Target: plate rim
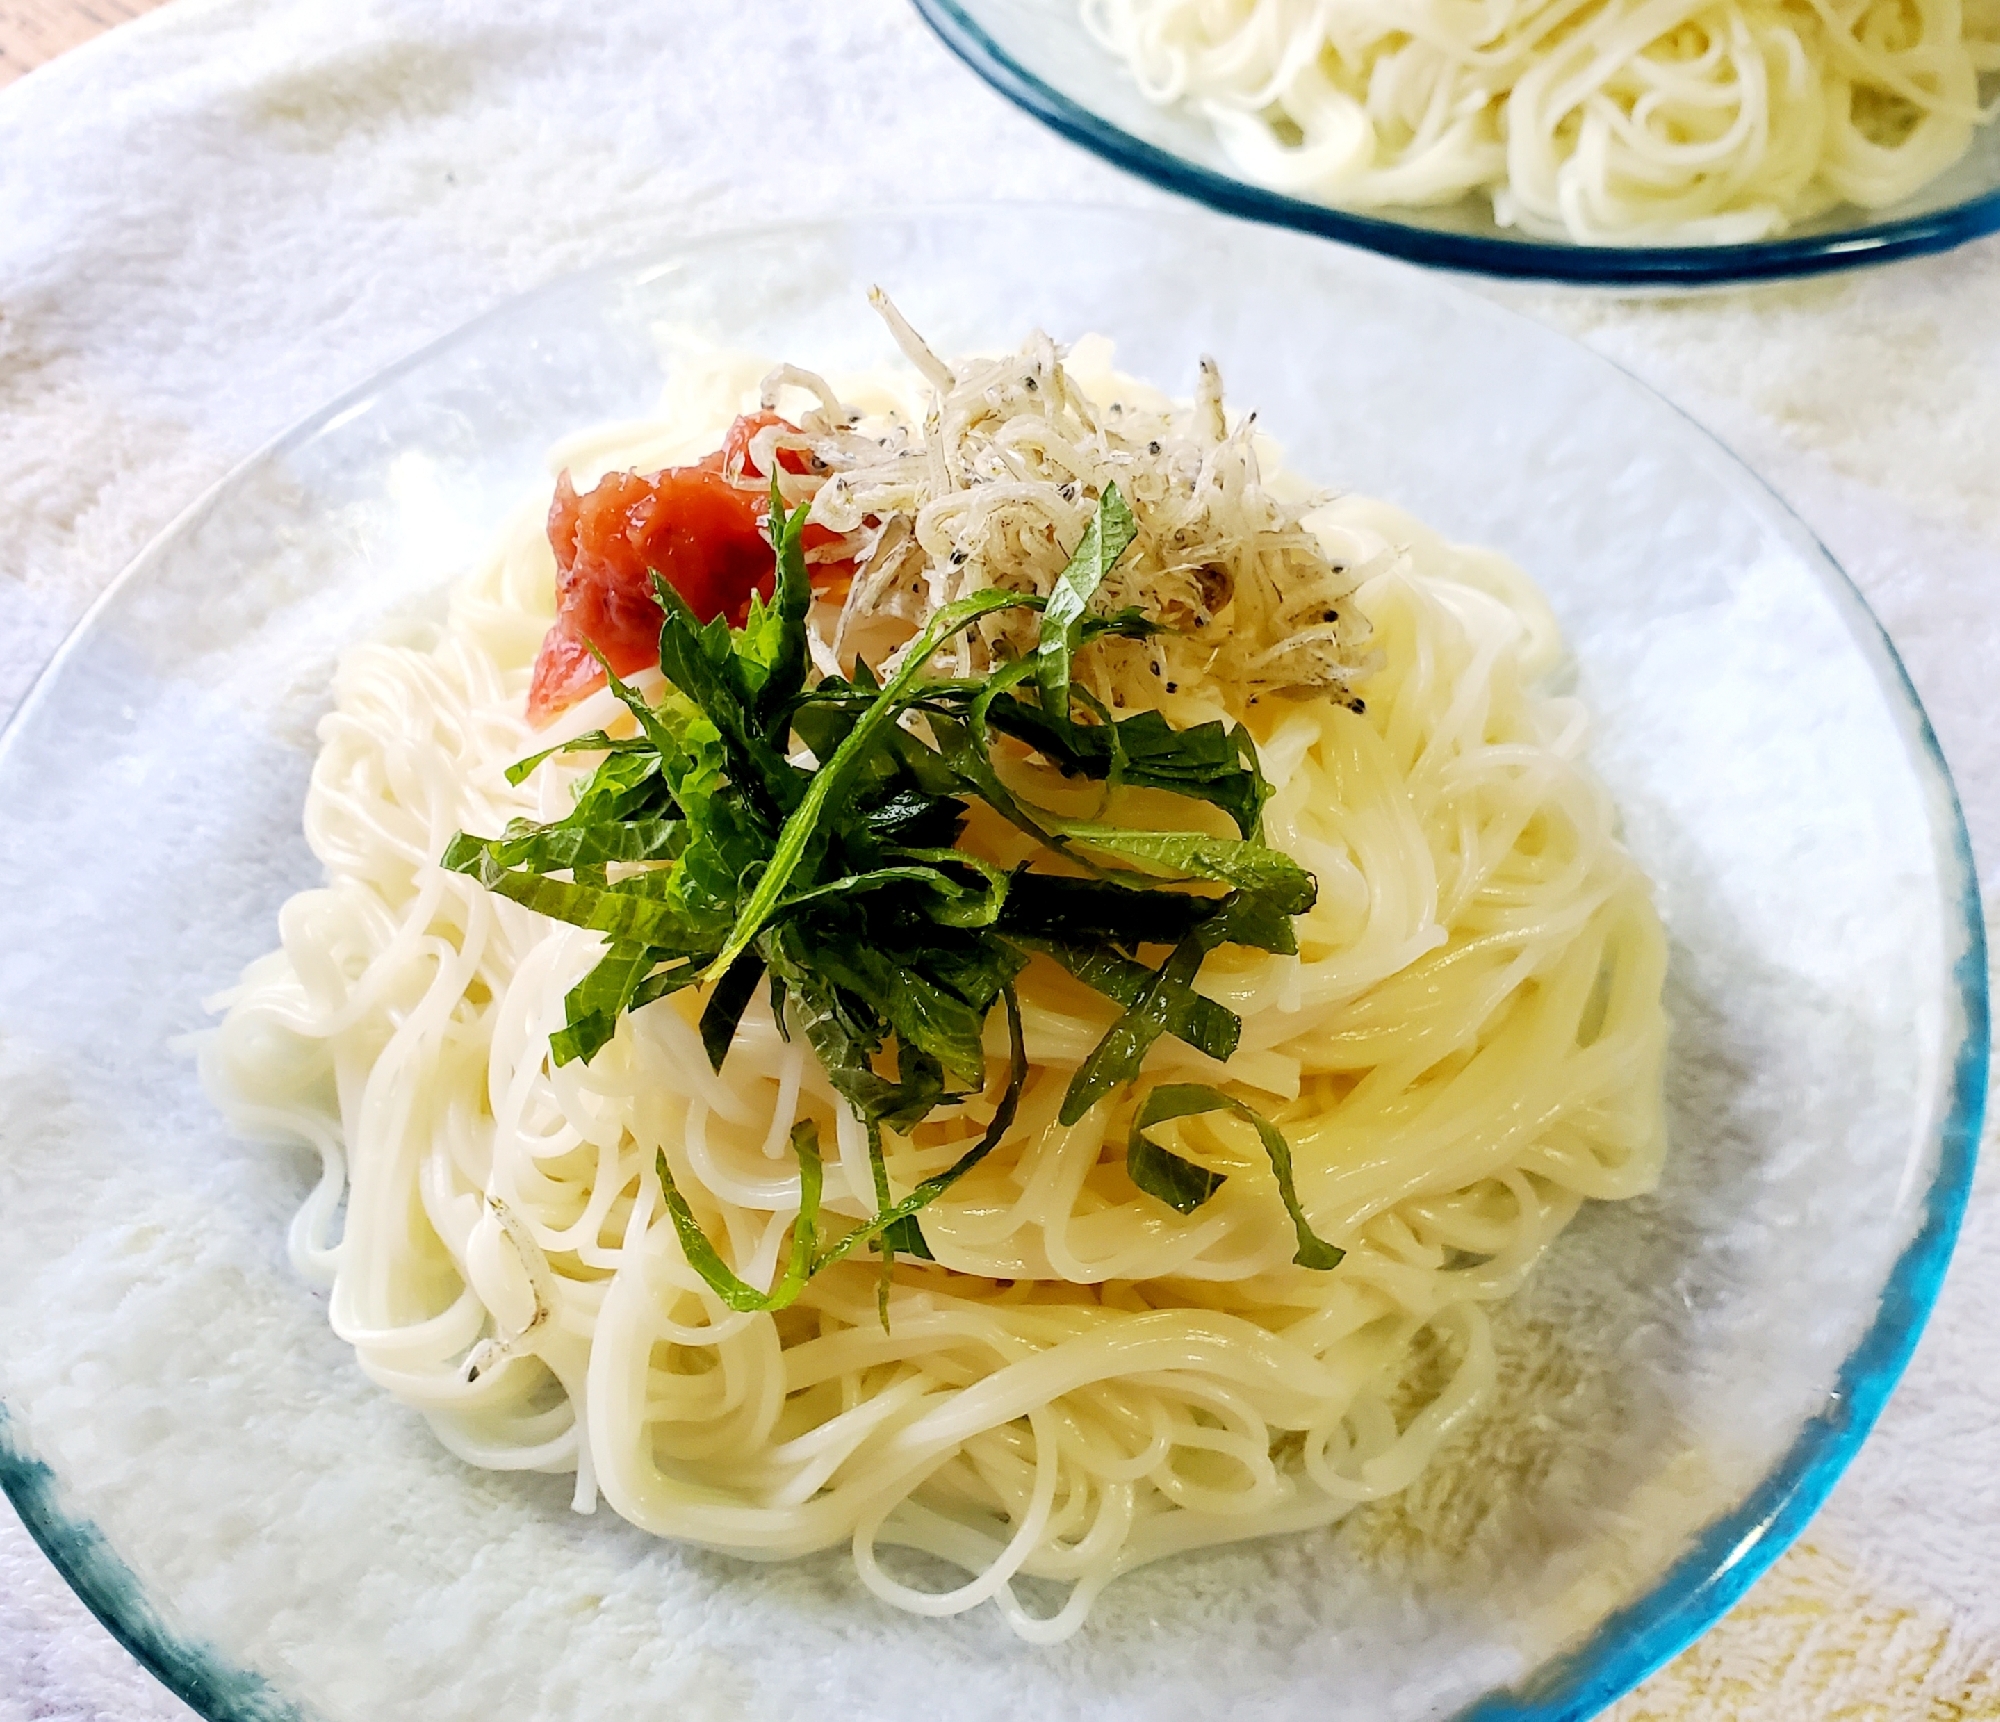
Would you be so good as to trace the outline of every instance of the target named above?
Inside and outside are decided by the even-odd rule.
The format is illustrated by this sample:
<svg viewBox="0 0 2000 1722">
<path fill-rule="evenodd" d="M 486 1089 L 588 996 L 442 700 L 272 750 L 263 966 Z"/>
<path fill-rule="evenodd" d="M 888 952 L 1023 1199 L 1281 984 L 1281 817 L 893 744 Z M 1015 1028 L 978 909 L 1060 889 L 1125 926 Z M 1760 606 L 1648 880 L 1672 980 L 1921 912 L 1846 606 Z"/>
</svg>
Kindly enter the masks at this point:
<svg viewBox="0 0 2000 1722">
<path fill-rule="evenodd" d="M 1591 287 L 1712 287 L 1796 278 L 1940 253 L 2000 231 L 2000 187 L 1960 204 L 1894 220 L 1868 222 L 1832 233 L 1710 246 L 1596 246 L 1530 238 L 1509 240 L 1443 231 L 1302 199 L 1225 174 L 1135 136 L 1055 88 L 999 45 L 958 0 L 911 0 L 920 18 L 955 57 L 1005 99 L 1068 140 L 1142 180 L 1230 215 L 1332 239 L 1418 264 L 1503 279 L 1544 281 Z"/>
<path fill-rule="evenodd" d="M 1739 1504 L 1710 1522 L 1645 1592 L 1514 1685 L 1489 1691 L 1453 1714 L 1450 1722 L 1585 1722 L 1662 1666 L 1714 1625 L 1799 1536 L 1872 1430 L 1929 1322 L 1968 1203 L 1987 1101 L 1991 1030 L 1984 909 L 1962 803 L 1933 727 L 1897 648 L 1850 575 L 1787 501 L 1720 438 L 1624 366 L 1519 311 L 1432 275 L 1425 288 L 1556 339 L 1672 415 L 1710 458 L 1747 481 L 1832 575 L 1823 581 L 1884 693 L 1899 697 L 1914 767 L 1931 775 L 1929 822 L 1941 865 L 1940 907 L 1950 919 L 1949 883 L 1956 875 L 1962 951 L 1952 967 L 1961 1038 L 1938 1093 L 1947 1106 L 1935 1129 L 1938 1151 L 1918 1226 L 1888 1269 L 1874 1317 L 1843 1361 L 1824 1402 Z M 807 232 L 829 233 L 1051 207 L 1049 199 L 944 202 L 799 221 L 777 219 L 724 229 L 557 275 L 418 345 L 272 436 L 232 466 L 157 532 L 84 610 L 0 730 L 0 763 L 20 745 L 27 723 L 106 612 L 173 540 L 207 515 L 253 468 L 360 412 L 378 392 L 492 325 L 596 282 L 643 284 L 709 252 Z M 157 1614 L 141 1581 L 92 1520 L 64 1509 L 59 1475 L 17 1438 L 15 1417 L 0 1397 L 0 1484 L 30 1535 L 85 1606 L 139 1663 L 208 1722 L 305 1722 L 314 1714 L 198 1637 L 184 1635 Z M 1057 207 L 1136 222 L 1189 221 L 1190 211 L 1077 201 Z M 1350 255 L 1343 267 L 1395 272 L 1406 266 Z M 913 0 L 921 8 L 955 0 Z"/>
</svg>

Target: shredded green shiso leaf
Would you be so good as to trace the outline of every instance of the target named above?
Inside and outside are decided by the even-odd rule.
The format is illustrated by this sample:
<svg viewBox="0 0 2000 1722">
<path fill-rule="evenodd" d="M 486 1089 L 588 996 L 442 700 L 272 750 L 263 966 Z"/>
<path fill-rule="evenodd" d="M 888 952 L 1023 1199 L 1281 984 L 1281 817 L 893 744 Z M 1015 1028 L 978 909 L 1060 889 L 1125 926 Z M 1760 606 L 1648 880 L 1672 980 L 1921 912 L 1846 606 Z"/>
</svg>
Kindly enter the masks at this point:
<svg viewBox="0 0 2000 1722">
<path fill-rule="evenodd" d="M 1118 718 L 1070 680 L 1073 656 L 1098 638 L 1154 632 L 1137 610 L 1091 616 L 1091 599 L 1134 537 L 1132 514 L 1111 485 L 1050 598 L 987 589 L 939 609 L 883 684 L 857 659 L 852 675 L 807 685 L 805 507 L 787 514 L 774 484 L 769 522 L 777 560 L 773 599 L 752 598 L 744 627 L 699 622 L 675 590 L 656 577 L 665 696 L 653 705 L 606 667 L 610 687 L 638 726 L 631 738 L 595 732 L 518 762 L 507 774 L 517 784 L 555 753 L 601 755 L 566 817 L 544 825 L 515 820 L 500 837 L 455 836 L 441 862 L 529 909 L 605 936 L 606 954 L 565 997 L 565 1026 L 550 1037 L 554 1061 L 590 1060 L 613 1036 L 619 1018 L 690 985 L 710 984 L 698 1029 L 711 1063 L 720 1070 L 742 1014 L 763 984 L 781 1033 L 802 1032 L 835 1088 L 867 1128 L 878 1206 L 873 1219 L 827 1243 L 820 1236 L 821 1159 L 815 1126 L 801 1121 L 790 1139 L 802 1173 L 790 1258 L 768 1294 L 737 1278 L 702 1231 L 661 1155 L 662 1190 L 688 1262 L 733 1310 L 784 1308 L 816 1272 L 866 1245 L 881 1253 L 885 1320 L 888 1270 L 897 1252 L 929 1259 L 917 1214 L 987 1156 L 1010 1128 L 1028 1072 L 1015 979 L 1037 951 L 1121 1007 L 1121 1015 L 1075 1073 L 1058 1115 L 1068 1125 L 1135 1077 L 1161 1034 L 1226 1061 L 1240 1038 L 1240 1019 L 1193 988 L 1206 956 L 1226 942 L 1293 955 L 1293 919 L 1316 900 L 1313 876 L 1263 841 L 1260 816 L 1269 792 L 1247 731 L 1215 721 L 1179 730 L 1153 710 Z M 1284 1137 L 1251 1109 L 1210 1086 L 1156 1087 L 1134 1117 L 1126 1165 L 1137 1188 L 1188 1214 L 1224 1180 L 1157 1145 L 1146 1132 L 1174 1118 L 1223 1111 L 1251 1123 L 1268 1153 L 1307 1268 L 1332 1268 L 1342 1252 L 1313 1235 L 1299 1205 Z M 1166 791 L 1223 808 L 1239 836 L 1141 830 L 1064 818 L 1009 791 L 991 757 L 995 733 L 1021 741 L 1070 776 Z M 1012 1047 L 1006 1084 L 988 1128 L 956 1163 L 892 1201 L 881 1139 L 985 1088 L 984 1024 L 1003 1005 Z M 1036 651 L 971 682 L 929 675 L 937 650 L 985 616 L 1006 608 L 1041 610 Z M 1085 875 L 999 868 L 956 847 L 970 803 L 981 801 Z M 1140 959 L 1145 946 L 1170 948 L 1157 968 Z"/>
</svg>

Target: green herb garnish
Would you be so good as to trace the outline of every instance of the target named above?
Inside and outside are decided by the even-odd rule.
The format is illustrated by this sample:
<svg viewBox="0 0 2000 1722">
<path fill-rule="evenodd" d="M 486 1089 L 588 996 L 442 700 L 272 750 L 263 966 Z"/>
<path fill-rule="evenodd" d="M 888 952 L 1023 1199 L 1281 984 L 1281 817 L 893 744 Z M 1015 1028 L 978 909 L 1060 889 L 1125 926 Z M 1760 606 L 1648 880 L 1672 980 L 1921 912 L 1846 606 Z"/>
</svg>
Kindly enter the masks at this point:
<svg viewBox="0 0 2000 1722">
<path fill-rule="evenodd" d="M 1296 1192 L 1289 1146 L 1280 1132 L 1253 1109 L 1207 1084 L 1173 1084 L 1154 1087 L 1135 1114 L 1127 1141 L 1127 1171 L 1134 1184 L 1184 1214 L 1192 1213 L 1219 1189 L 1226 1176 L 1195 1165 L 1159 1145 L 1146 1133 L 1160 1123 L 1224 1110 L 1254 1127 L 1270 1161 L 1299 1245 L 1293 1259 L 1303 1267 L 1324 1270 L 1337 1266 L 1345 1252 L 1314 1235 L 1303 1212 Z"/>
<path fill-rule="evenodd" d="M 567 817 L 541 826 L 517 820 L 499 838 L 455 837 L 442 862 L 530 909 L 606 936 L 606 955 L 566 996 L 566 1025 L 550 1038 L 556 1063 L 592 1058 L 613 1036 L 619 1018 L 686 986 L 708 985 L 699 1036 L 719 1070 L 750 1000 L 766 985 L 781 1033 L 803 1033 L 837 1091 L 869 1130 L 876 1215 L 828 1244 L 820 1236 L 821 1159 L 813 1126 L 793 1130 L 803 1192 L 787 1265 L 769 1294 L 738 1280 L 708 1240 L 661 1158 L 662 1191 L 688 1261 L 732 1309 L 781 1309 L 818 1270 L 866 1245 L 881 1253 L 884 1278 L 896 1253 L 930 1257 L 916 1216 L 992 1151 L 1011 1124 L 1028 1071 L 1015 978 L 1040 951 L 1123 1011 L 1077 1072 L 1060 1111 L 1066 1124 L 1136 1077 L 1149 1047 L 1164 1033 L 1227 1060 L 1241 1032 L 1237 1016 L 1193 989 L 1205 956 L 1226 942 L 1291 953 L 1292 919 L 1315 901 L 1313 877 L 1261 839 L 1261 810 L 1269 794 L 1246 731 L 1214 722 L 1177 730 L 1155 711 L 1119 718 L 1071 681 L 1074 656 L 1097 639 L 1155 631 L 1136 611 L 1093 616 L 1089 605 L 1137 530 L 1111 485 L 1050 599 L 989 589 L 938 610 L 884 685 L 863 665 L 807 688 L 805 509 L 787 513 L 774 485 L 769 519 L 777 570 L 771 602 L 753 596 L 744 627 L 701 621 L 657 578 L 666 696 L 653 706 L 605 666 L 610 688 L 638 725 L 633 738 L 597 732 L 524 760 L 507 774 L 515 783 L 558 752 L 600 756 Z M 1225 809 L 1240 835 L 1228 838 L 1066 819 L 1010 791 L 994 762 L 996 731 L 1080 779 L 1164 790 Z M 1153 1143 L 1143 1131 L 1168 1119 L 1223 1107 L 1255 1123 L 1270 1153 L 1308 1267 L 1331 1267 L 1341 1254 L 1312 1236 L 1299 1210 L 1282 1137 L 1248 1108 L 1213 1089 L 1182 1085 L 1155 1090 L 1135 1122 L 1127 1162 L 1139 1188 L 1189 1213 L 1222 1182 Z M 1011 1048 L 1007 1079 L 988 1129 L 955 1164 L 893 1199 L 880 1142 L 986 1087 L 985 1027 L 995 1004 L 1004 1004 Z M 1042 612 L 1034 654 L 964 682 L 930 673 L 937 652 L 988 615 L 1025 608 Z M 984 802 L 1075 871 L 1003 870 L 956 847 L 970 803 Z"/>
</svg>

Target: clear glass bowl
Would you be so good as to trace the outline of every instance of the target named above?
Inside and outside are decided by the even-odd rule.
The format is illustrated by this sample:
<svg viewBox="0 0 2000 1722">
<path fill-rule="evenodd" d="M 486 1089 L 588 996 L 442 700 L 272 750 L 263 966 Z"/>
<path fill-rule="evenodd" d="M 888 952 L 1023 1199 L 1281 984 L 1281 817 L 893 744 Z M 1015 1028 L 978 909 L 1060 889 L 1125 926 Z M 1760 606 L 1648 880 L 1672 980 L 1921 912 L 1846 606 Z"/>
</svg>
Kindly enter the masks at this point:
<svg viewBox="0 0 2000 1722">
<path fill-rule="evenodd" d="M 1586 1717 L 1706 1628 L 1800 1530 L 1874 1421 L 1932 1303 L 1968 1186 L 1986 1075 L 1983 935 L 1964 831 L 1935 743 L 1887 642 L 1827 554 L 1750 473 L 1631 379 L 1563 339 L 1403 266 L 1202 215 L 1012 207 L 747 233 L 561 283 L 487 317 L 327 409 L 250 461 L 138 559 L 65 648 L 0 745 L 0 1473 L 35 1534 L 88 1603 L 162 1678 L 217 1720 L 781 1715 L 905 1716 L 913 1692 L 936 1718 L 1304 1717 Z M 547 484 L 546 448 L 564 433 L 650 411 L 682 354 L 709 342 L 845 369 L 891 356 L 862 292 L 877 280 L 944 351 L 1012 343 L 1030 326 L 1114 334 L 1126 367 L 1184 393 L 1205 350 L 1305 474 L 1401 502 L 1454 535 L 1503 547 L 1537 576 L 1559 612 L 1631 846 L 1655 879 L 1671 939 L 1670 1159 L 1657 1195 L 1585 1211 L 1498 1323 L 1506 1385 L 1496 1409 L 1411 1496 L 1337 1528 L 1174 1559 L 1115 1584 L 1076 1640 L 1029 1650 L 984 1612 L 938 1623 L 892 1614 L 859 1587 L 843 1555 L 757 1566 L 571 1514 L 560 1479 L 472 1471 L 359 1372 L 285 1262 L 282 1235 L 309 1168 L 232 1140 L 199 1091 L 186 1041 L 210 996 L 271 943 L 278 904 L 315 878 L 298 815 L 333 660 L 349 641 L 424 626 L 503 512 Z"/>
<path fill-rule="evenodd" d="M 1159 107 L 1142 96 L 1126 69 L 1083 29 L 1076 0 L 913 0 L 918 11 L 953 52 L 1001 94 L 1070 140 L 1146 180 L 1230 214 L 1289 227 L 1424 264 L 1493 275 L 1611 286 L 1693 286 L 1800 276 L 1945 250 L 2000 229 L 2000 125 L 1980 126 L 1965 157 L 1898 205 L 1873 211 L 1845 205 L 1768 241 L 1710 246 L 1590 246 L 1527 235 L 1496 224 L 1486 199 L 1374 215 L 1348 211 L 1262 187 L 1243 178 L 1209 128 L 1193 113 Z"/>
</svg>

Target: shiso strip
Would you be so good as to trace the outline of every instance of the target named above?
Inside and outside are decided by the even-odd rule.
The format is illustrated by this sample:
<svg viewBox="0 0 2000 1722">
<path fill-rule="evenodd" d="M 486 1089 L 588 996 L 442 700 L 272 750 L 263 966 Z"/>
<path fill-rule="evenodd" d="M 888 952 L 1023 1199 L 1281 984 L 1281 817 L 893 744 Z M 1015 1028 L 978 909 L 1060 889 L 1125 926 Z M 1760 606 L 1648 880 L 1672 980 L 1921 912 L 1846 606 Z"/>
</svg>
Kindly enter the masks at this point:
<svg viewBox="0 0 2000 1722">
<path fill-rule="evenodd" d="M 992 1151 L 1012 1124 L 1028 1069 L 1015 978 L 1037 951 L 1121 1007 L 1121 1015 L 1076 1072 L 1060 1111 L 1067 1123 L 1137 1077 L 1149 1047 L 1164 1033 L 1226 1060 L 1241 1033 L 1236 1015 L 1193 989 L 1206 955 L 1226 943 L 1295 951 L 1291 920 L 1315 901 L 1313 877 L 1262 839 L 1260 813 L 1268 793 L 1247 734 L 1213 722 L 1177 730 L 1154 710 L 1119 718 L 1073 682 L 1075 656 L 1100 639 L 1144 639 L 1156 626 L 1130 609 L 1094 614 L 1090 604 L 1136 536 L 1118 487 L 1107 486 L 1051 597 L 989 588 L 936 609 L 884 683 L 860 663 L 809 688 L 804 507 L 788 509 L 775 479 L 769 523 L 778 571 L 770 604 L 753 597 L 744 626 L 699 622 L 661 581 L 661 664 L 670 685 L 657 705 L 610 675 L 638 735 L 593 734 L 520 763 L 515 781 L 558 752 L 600 755 L 564 819 L 452 840 L 442 864 L 543 915 L 606 935 L 605 954 L 565 997 L 565 1024 L 549 1041 L 557 1064 L 594 1057 L 625 1015 L 688 985 L 709 987 L 698 1029 L 711 1063 L 721 1069 L 744 1010 L 763 985 L 782 1034 L 803 1033 L 835 1089 L 867 1128 L 876 1175 L 875 1216 L 828 1244 L 821 1239 L 822 1165 L 812 1124 L 793 1129 L 802 1193 L 788 1263 L 768 1293 L 740 1281 L 708 1239 L 660 1156 L 661 1190 L 687 1260 L 731 1309 L 782 1309 L 816 1273 L 866 1244 L 882 1253 L 884 1280 L 897 1252 L 929 1258 L 917 1216 Z M 1143 784 L 1227 809 L 1242 835 L 1230 838 L 1066 820 L 1002 785 L 991 750 L 996 729 L 1076 778 Z M 1218 1089 L 1160 1088 L 1141 1111 L 1128 1158 L 1138 1188 L 1188 1212 L 1221 1183 L 1143 1136 L 1152 1123 L 1222 1106 L 1254 1123 L 1267 1143 L 1306 1266 L 1331 1267 L 1340 1253 L 1313 1237 L 1299 1208 L 1281 1135 Z M 879 1146 L 884 1129 L 903 1131 L 986 1088 L 985 1021 L 1003 1004 L 1012 1042 L 1008 1076 L 990 1124 L 955 1164 L 894 1199 Z M 983 619 L 1008 610 L 1040 611 L 1034 654 L 989 677 L 953 679 L 931 672 L 940 650 Z M 997 867 L 956 847 L 971 803 L 984 802 L 1087 877 Z M 1139 953 L 1172 947 L 1156 968 Z"/>
<path fill-rule="evenodd" d="M 1328 1271 L 1342 1261 L 1345 1251 L 1319 1238 L 1310 1227 L 1297 1195 L 1289 1146 L 1281 1133 L 1255 1110 L 1212 1086 L 1201 1084 L 1165 1084 L 1151 1090 L 1135 1114 L 1127 1141 L 1127 1170 L 1133 1184 L 1184 1214 L 1194 1212 L 1220 1188 L 1226 1177 L 1196 1165 L 1158 1144 L 1147 1133 L 1159 1124 L 1223 1110 L 1253 1126 L 1268 1157 L 1299 1244 L 1293 1260 L 1302 1267 Z"/>
</svg>

